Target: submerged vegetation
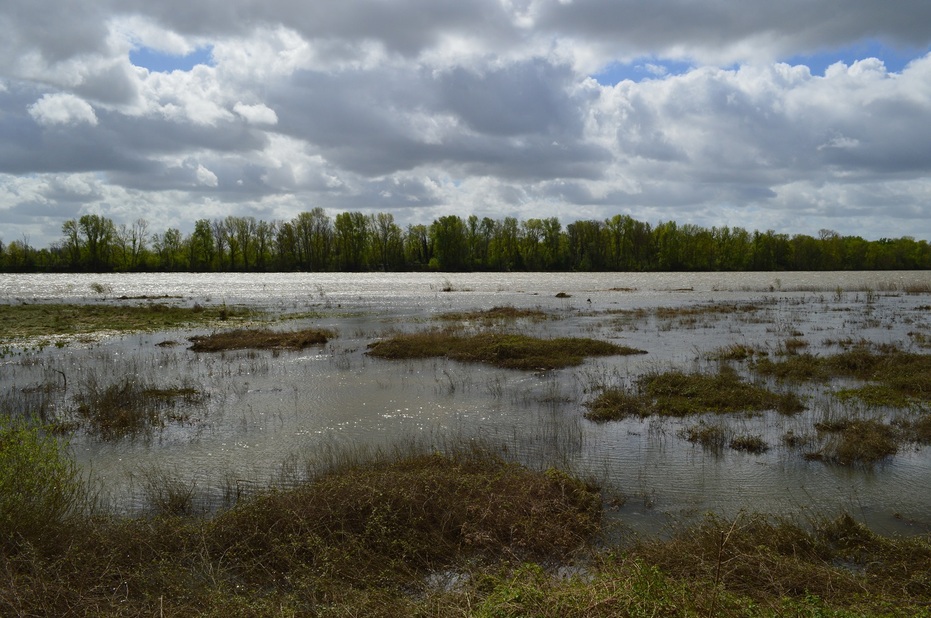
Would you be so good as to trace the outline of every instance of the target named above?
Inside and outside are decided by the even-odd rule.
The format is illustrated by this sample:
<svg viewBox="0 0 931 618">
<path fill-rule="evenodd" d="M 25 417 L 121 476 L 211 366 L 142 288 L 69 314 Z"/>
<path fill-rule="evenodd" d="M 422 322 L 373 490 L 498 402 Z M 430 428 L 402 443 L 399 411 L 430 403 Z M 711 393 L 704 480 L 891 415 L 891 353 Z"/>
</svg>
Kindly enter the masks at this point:
<svg viewBox="0 0 931 618">
<path fill-rule="evenodd" d="M 104 304 L 20 304 L 0 305 L 0 343 L 13 343 L 26 340 L 48 340 L 54 338 L 58 341 L 78 338 L 100 332 L 151 332 L 189 326 L 223 322 L 255 316 L 255 310 L 235 307 L 195 305 L 191 307 L 184 307 L 150 302 L 136 305 Z"/>
<path fill-rule="evenodd" d="M 644 351 L 607 342 L 584 338 L 566 338 L 542 339 L 520 334 L 509 334 L 489 332 L 467 335 L 454 330 L 431 330 L 424 332 L 401 334 L 370 344 L 367 353 L 372 356 L 389 359 L 401 359 L 447 357 L 456 361 L 485 363 L 504 368 L 536 370 L 557 369 L 581 364 L 586 357 L 619 355 L 644 354 Z"/>
<path fill-rule="evenodd" d="M 147 384 L 138 378 L 125 378 L 119 382 L 103 387 L 94 379 L 89 380 L 75 397 L 77 417 L 91 432 L 105 439 L 112 439 L 143 434 L 153 429 L 163 427 L 170 422 L 180 423 L 189 420 L 189 407 L 203 403 L 206 395 L 191 386 L 159 387 Z"/>
</svg>

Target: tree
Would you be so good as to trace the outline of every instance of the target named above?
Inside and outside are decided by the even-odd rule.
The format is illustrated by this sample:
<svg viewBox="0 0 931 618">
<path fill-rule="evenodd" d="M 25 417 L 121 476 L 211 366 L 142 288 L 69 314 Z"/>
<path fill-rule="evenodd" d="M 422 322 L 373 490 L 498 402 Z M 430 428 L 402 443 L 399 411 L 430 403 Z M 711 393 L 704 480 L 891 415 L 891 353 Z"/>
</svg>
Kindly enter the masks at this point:
<svg viewBox="0 0 931 618">
<path fill-rule="evenodd" d="M 71 219 L 64 222 L 62 226 L 63 240 L 63 245 L 68 256 L 71 270 L 76 270 L 80 267 L 82 244 L 78 223 L 76 219 Z"/>
<path fill-rule="evenodd" d="M 213 262 L 215 248 L 212 230 L 211 223 L 208 219 L 200 219 L 195 222 L 194 226 L 194 230 L 189 239 L 188 248 L 189 259 L 188 260 L 188 268 L 192 271 L 209 271 Z"/>
<path fill-rule="evenodd" d="M 224 254 L 227 243 L 227 238 L 226 227 L 222 219 L 214 219 L 211 223 L 212 234 L 213 240 L 216 246 L 217 266 L 218 270 L 223 270 Z"/>
<path fill-rule="evenodd" d="M 596 220 L 580 220 L 567 225 L 567 238 L 570 266 L 573 270 L 590 271 L 597 271 L 604 270 L 604 244 L 602 236 L 603 223 Z"/>
<path fill-rule="evenodd" d="M 408 225 L 405 237 L 404 246 L 405 257 L 409 265 L 418 269 L 423 269 L 428 266 L 432 257 L 432 244 L 430 243 L 428 230 L 426 226 L 422 224 L 412 225 Z"/>
<path fill-rule="evenodd" d="M 433 222 L 429 229 L 430 240 L 433 248 L 433 254 L 430 267 L 445 271 L 462 271 L 465 267 L 468 251 L 466 228 L 461 218 L 455 215 L 441 217 Z"/>
<path fill-rule="evenodd" d="M 162 235 L 154 234 L 152 240 L 156 252 L 159 270 L 174 271 L 182 262 L 183 253 L 182 250 L 182 236 L 180 230 L 173 228 L 169 228 Z"/>
<path fill-rule="evenodd" d="M 382 270 L 397 269 L 403 264 L 402 239 L 402 230 L 394 221 L 393 214 L 380 212 L 372 216 L 370 221 L 373 259 L 369 262 L 373 265 L 378 265 Z"/>
<path fill-rule="evenodd" d="M 334 227 L 337 258 L 340 269 L 346 271 L 360 271 L 363 266 L 368 234 L 368 218 L 360 212 L 344 212 L 336 216 Z"/>
<path fill-rule="evenodd" d="M 111 219 L 94 214 L 82 215 L 79 220 L 78 225 L 83 236 L 88 256 L 88 264 L 91 270 L 98 271 L 110 268 L 111 256 L 113 241 L 115 234 L 115 228 Z"/>
<path fill-rule="evenodd" d="M 302 212 L 293 220 L 292 224 L 294 235 L 294 245 L 297 261 L 302 269 L 310 271 L 318 271 L 325 270 L 329 263 L 331 246 L 333 237 L 333 229 L 331 221 L 322 208 L 317 207 L 308 212 Z"/>
</svg>

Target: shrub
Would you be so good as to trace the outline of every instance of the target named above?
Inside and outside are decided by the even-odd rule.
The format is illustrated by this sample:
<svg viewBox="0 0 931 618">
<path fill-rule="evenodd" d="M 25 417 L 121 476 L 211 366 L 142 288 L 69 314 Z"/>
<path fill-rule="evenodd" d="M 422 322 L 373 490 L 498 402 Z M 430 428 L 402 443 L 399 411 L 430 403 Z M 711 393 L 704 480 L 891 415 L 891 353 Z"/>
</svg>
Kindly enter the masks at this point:
<svg viewBox="0 0 931 618">
<path fill-rule="evenodd" d="M 13 551 L 26 545 L 50 547 L 57 542 L 84 505 L 84 486 L 74 463 L 67 455 L 57 439 L 23 423 L 0 418 L 0 547 L 5 551 Z"/>
</svg>

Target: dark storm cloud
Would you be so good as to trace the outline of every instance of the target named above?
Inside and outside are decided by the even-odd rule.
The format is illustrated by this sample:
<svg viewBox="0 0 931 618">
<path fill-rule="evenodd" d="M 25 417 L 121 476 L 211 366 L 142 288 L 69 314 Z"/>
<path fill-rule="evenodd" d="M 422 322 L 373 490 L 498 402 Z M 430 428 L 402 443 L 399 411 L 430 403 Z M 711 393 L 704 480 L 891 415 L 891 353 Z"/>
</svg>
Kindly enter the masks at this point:
<svg viewBox="0 0 931 618">
<path fill-rule="evenodd" d="M 807 53 L 868 38 L 878 38 L 897 45 L 924 47 L 931 41 L 931 4 L 922 0 L 904 0 L 893 5 L 869 0 L 787 0 L 783 2 L 715 0 L 699 2 L 692 0 L 661 0 L 650 2 L 635 0 L 574 0 L 570 2 L 542 2 L 537 25 L 542 30 L 593 40 L 635 55 L 663 55 L 672 51 L 678 56 L 688 56 L 690 51 L 714 55 L 742 43 L 753 44 L 757 49 L 744 51 L 743 58 L 760 53 L 775 57 Z"/>
</svg>

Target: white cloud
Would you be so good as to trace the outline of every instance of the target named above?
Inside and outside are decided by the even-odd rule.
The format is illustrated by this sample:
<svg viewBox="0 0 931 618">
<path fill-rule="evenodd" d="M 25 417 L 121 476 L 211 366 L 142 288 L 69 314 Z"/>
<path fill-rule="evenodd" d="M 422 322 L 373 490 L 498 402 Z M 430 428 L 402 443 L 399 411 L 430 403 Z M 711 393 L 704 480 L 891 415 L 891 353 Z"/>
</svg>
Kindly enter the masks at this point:
<svg viewBox="0 0 931 618">
<path fill-rule="evenodd" d="M 152 2 L 101 0 L 82 8 L 62 0 L 13 0 L 16 10 L 0 13 L 0 133 L 0 212 L 24 213 L 40 202 L 49 219 L 29 223 L 34 240 L 57 236 L 61 217 L 86 207 L 132 221 L 136 203 L 183 230 L 185 219 L 229 212 L 287 217 L 307 208 L 387 210 L 421 223 L 441 214 L 600 217 L 623 211 L 642 218 L 761 227 L 830 227 L 852 233 L 892 235 L 897 228 L 931 237 L 931 215 L 927 190 L 931 160 L 931 56 L 931 4 L 917 0 L 888 5 L 834 0 L 789 0 L 785 3 L 604 0 L 355 0 L 296 4 L 290 1 L 225 0 Z M 918 52 L 906 69 L 892 71 L 877 57 L 846 58 L 824 71 L 787 63 L 788 58 L 854 45 L 868 35 Z M 128 53 L 138 45 L 180 56 L 210 45 L 213 65 L 169 73 L 153 73 L 131 66 Z M 626 59 L 658 78 L 603 87 L 588 76 Z M 55 144 L 44 142 L 42 130 L 54 127 Z M 884 225 L 878 211 L 896 213 Z M 43 189 L 23 179 L 44 178 Z"/>
<path fill-rule="evenodd" d="M 274 110 L 263 104 L 248 105 L 238 101 L 234 106 L 233 110 L 251 124 L 256 124 L 273 126 L 278 123 L 278 117 Z"/>
<path fill-rule="evenodd" d="M 199 164 L 196 170 L 196 177 L 198 184 L 214 188 L 218 186 L 218 178 L 214 173 L 202 165 Z"/>
<path fill-rule="evenodd" d="M 46 94 L 28 108 L 29 113 L 38 124 L 45 126 L 86 124 L 93 125 L 98 125 L 98 119 L 92 106 L 85 101 L 71 94 Z"/>
</svg>

